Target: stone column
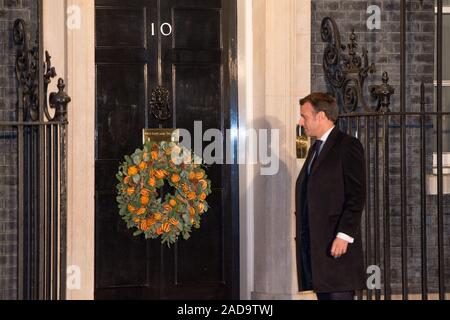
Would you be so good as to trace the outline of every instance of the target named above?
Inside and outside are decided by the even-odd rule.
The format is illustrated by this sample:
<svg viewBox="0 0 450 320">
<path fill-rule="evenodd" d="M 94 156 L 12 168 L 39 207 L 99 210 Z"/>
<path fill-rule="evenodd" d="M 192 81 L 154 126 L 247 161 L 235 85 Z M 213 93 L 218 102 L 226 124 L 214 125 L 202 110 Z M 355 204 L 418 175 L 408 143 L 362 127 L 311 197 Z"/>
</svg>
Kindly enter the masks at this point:
<svg viewBox="0 0 450 320">
<path fill-rule="evenodd" d="M 259 129 L 278 129 L 280 137 L 279 142 L 279 172 L 275 175 L 263 177 L 260 173 L 260 165 L 256 167 L 253 183 L 255 197 L 254 204 L 254 286 L 252 299 L 304 299 L 314 298 L 314 295 L 298 294 L 296 270 L 294 198 L 295 182 L 302 163 L 296 159 L 295 140 L 295 130 L 299 115 L 298 99 L 310 93 L 310 32 L 311 12 L 310 1 L 284 0 L 253 0 L 254 62 L 254 92 L 253 127 Z"/>
<path fill-rule="evenodd" d="M 72 276 L 79 270 L 81 276 L 80 287 L 68 291 L 68 299 L 94 299 L 94 291 L 95 203 L 94 199 L 95 189 L 95 56 L 95 26 L 94 22 L 95 12 L 95 1 L 75 0 L 68 0 L 69 15 L 76 18 L 79 9 L 80 17 L 79 26 L 74 20 L 67 32 L 67 39 L 68 54 L 67 59 L 69 91 L 72 101 L 69 111 L 69 190 L 71 194 L 71 201 L 69 201 L 68 236 L 68 265 L 72 267 Z"/>
<path fill-rule="evenodd" d="M 95 160 L 94 156 L 95 138 L 95 55 L 94 38 L 95 34 L 94 19 L 95 12 L 94 1 L 74 0 L 44 0 L 44 45 L 52 57 L 52 62 L 55 67 L 59 77 L 64 78 L 67 84 L 67 92 L 73 98 L 68 110 L 68 189 L 67 232 L 67 299 L 72 300 L 82 299 L 87 300 L 94 298 L 94 224 L 95 220 L 94 201 L 94 174 Z M 50 92 L 57 90 L 51 87 Z"/>
</svg>

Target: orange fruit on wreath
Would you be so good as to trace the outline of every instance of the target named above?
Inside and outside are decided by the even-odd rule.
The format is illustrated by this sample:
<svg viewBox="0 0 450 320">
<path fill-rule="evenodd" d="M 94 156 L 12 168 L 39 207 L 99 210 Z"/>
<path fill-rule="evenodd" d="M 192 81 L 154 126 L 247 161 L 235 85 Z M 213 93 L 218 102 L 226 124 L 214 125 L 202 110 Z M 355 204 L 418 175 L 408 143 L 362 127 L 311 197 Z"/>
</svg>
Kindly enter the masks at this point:
<svg viewBox="0 0 450 320">
<path fill-rule="evenodd" d="M 153 218 L 157 221 L 161 221 L 162 217 L 161 213 L 157 212 L 158 213 L 154 213 Z"/>
<path fill-rule="evenodd" d="M 196 193 L 194 192 L 190 192 L 188 195 L 188 199 L 191 200 L 197 199 L 196 198 Z"/>
<path fill-rule="evenodd" d="M 146 212 L 146 208 L 142 208 L 144 207 L 141 208 L 136 211 L 137 216 L 138 215 L 144 215 Z"/>
<path fill-rule="evenodd" d="M 204 172 L 197 172 L 195 175 L 196 179 L 198 180 L 203 179 L 204 175 L 205 175 Z"/>
<path fill-rule="evenodd" d="M 202 190 L 206 190 L 208 186 L 208 183 L 204 180 L 203 179 L 199 181 L 200 184 L 202 188 Z"/>
<path fill-rule="evenodd" d="M 144 171 L 147 167 L 147 163 L 143 162 L 142 161 L 139 165 L 139 169 L 142 171 Z"/>
<path fill-rule="evenodd" d="M 144 206 L 148 205 L 150 201 L 150 198 L 147 196 L 142 196 L 140 200 L 141 200 L 141 204 Z"/>
<path fill-rule="evenodd" d="M 134 194 L 135 192 L 135 188 L 133 187 L 129 187 L 127 190 L 127 194 L 130 196 Z"/>
<path fill-rule="evenodd" d="M 172 174 L 171 181 L 172 183 L 177 184 L 181 179 L 181 178 L 178 174 L 174 174 L 173 176 Z"/>
<path fill-rule="evenodd" d="M 156 178 L 160 179 L 164 179 L 165 178 L 165 174 L 163 170 L 157 170 L 155 173 Z"/>
<path fill-rule="evenodd" d="M 162 231 L 166 233 L 168 233 L 170 231 L 171 227 L 169 223 L 164 223 L 162 227 Z"/>
<path fill-rule="evenodd" d="M 140 227 L 142 231 L 148 231 L 150 227 L 149 226 L 147 220 L 145 220 L 141 222 Z"/>
<path fill-rule="evenodd" d="M 138 168 L 134 166 L 132 168 L 131 166 L 128 170 L 128 176 L 132 176 L 137 175 L 138 171 Z"/>
<path fill-rule="evenodd" d="M 154 178 L 150 178 L 148 182 L 148 183 L 151 187 L 155 187 L 156 185 L 156 180 Z"/>
<path fill-rule="evenodd" d="M 173 207 L 175 207 L 177 204 L 176 200 L 172 199 L 169 201 L 169 205 Z"/>
</svg>

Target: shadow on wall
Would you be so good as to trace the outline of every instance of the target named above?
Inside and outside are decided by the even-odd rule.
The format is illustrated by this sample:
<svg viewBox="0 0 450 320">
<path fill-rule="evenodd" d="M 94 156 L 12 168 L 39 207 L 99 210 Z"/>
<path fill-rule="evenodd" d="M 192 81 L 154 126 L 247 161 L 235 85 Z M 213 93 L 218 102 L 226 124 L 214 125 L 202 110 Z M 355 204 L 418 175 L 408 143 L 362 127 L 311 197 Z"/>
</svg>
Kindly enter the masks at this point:
<svg viewBox="0 0 450 320">
<path fill-rule="evenodd" d="M 262 175 L 261 170 L 264 166 L 258 156 L 258 164 L 254 166 L 255 177 L 248 187 L 254 190 L 254 212 L 255 280 L 253 298 L 273 299 L 282 298 L 288 298 L 297 289 L 292 277 L 295 265 L 295 256 L 292 256 L 294 243 L 293 211 L 291 204 L 293 191 L 290 183 L 292 174 L 284 162 L 280 160 L 280 155 L 287 154 L 285 141 L 286 131 L 286 125 L 274 117 L 266 117 L 255 119 L 251 126 L 257 130 L 264 129 L 268 130 L 268 137 L 267 154 L 272 155 L 277 149 L 275 144 L 278 143 L 278 154 L 275 158 L 278 163 L 278 172 L 273 175 Z M 279 139 L 270 132 L 275 129 L 279 129 Z M 258 143 L 262 142 L 258 138 Z M 295 135 L 295 131 L 291 133 Z"/>
</svg>

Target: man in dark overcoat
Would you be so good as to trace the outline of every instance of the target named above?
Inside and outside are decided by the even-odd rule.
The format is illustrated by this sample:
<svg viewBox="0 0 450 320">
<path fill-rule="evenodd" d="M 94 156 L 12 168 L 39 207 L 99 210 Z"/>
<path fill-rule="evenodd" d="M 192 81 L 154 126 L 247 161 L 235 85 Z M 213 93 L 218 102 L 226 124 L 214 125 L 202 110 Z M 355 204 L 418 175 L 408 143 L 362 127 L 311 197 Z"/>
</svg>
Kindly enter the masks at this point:
<svg viewBox="0 0 450 320">
<path fill-rule="evenodd" d="M 342 132 L 335 126 L 339 113 L 336 101 L 332 96 L 322 93 L 314 93 L 300 101 L 301 109 L 300 124 L 308 136 L 315 139 L 296 183 L 296 244 L 299 291 L 315 291 L 319 300 L 353 300 L 356 291 L 365 288 L 365 278 L 361 231 L 361 219 L 366 197 L 365 162 L 364 150 L 359 140 Z"/>
</svg>

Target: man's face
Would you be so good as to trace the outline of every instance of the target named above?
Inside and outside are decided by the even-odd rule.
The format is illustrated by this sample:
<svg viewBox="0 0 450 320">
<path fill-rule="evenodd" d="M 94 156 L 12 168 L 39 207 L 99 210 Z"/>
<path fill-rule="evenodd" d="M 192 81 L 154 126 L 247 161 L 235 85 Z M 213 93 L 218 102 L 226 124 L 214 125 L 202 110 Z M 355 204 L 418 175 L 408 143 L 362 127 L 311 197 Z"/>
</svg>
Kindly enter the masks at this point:
<svg viewBox="0 0 450 320">
<path fill-rule="evenodd" d="M 307 102 L 301 108 L 301 116 L 299 124 L 303 127 L 307 136 L 312 137 L 317 137 L 318 132 L 320 127 L 320 120 L 314 109 L 314 108 L 311 103 Z"/>
</svg>

